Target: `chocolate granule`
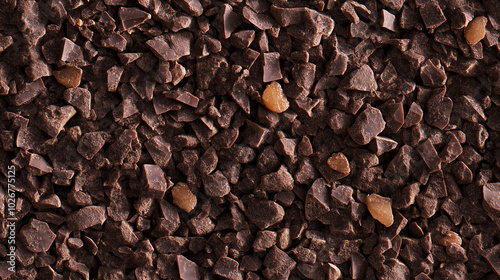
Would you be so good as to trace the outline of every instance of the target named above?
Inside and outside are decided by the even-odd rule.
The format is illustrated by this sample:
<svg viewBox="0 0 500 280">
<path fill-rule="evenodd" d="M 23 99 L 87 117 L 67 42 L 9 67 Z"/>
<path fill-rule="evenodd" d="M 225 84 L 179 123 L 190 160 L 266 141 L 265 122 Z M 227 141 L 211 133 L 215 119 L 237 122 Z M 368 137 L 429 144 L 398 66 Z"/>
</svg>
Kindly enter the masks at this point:
<svg viewBox="0 0 500 280">
<path fill-rule="evenodd" d="M 219 1 L 205 0 L 72 0 L 64 1 L 0 0 L 0 202 L 0 237 L 0 279 L 185 279 L 496 279 L 500 277 L 500 140 L 500 2 L 493 0 L 314 0 L 308 1 L 244 0 Z M 7 261 L 15 244 L 15 272 Z"/>
</svg>

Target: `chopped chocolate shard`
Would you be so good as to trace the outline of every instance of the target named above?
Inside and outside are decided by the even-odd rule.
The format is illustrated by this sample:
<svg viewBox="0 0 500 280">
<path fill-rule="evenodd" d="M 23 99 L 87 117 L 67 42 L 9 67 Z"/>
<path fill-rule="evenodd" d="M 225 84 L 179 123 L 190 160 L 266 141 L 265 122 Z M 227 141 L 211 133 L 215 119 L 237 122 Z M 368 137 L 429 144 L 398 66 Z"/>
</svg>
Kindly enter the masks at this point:
<svg viewBox="0 0 500 280">
<path fill-rule="evenodd" d="M 258 14 L 253 11 L 253 10 L 246 6 L 242 8 L 242 15 L 245 20 L 260 30 L 266 30 L 279 27 L 275 20 L 268 15 L 266 14 Z"/>
<path fill-rule="evenodd" d="M 109 48 L 118 52 L 122 52 L 126 49 L 127 45 L 127 41 L 122 35 L 115 33 L 106 38 L 103 38 L 101 41 L 102 46 L 106 48 Z"/>
<path fill-rule="evenodd" d="M 197 202 L 197 198 L 191 191 L 187 184 L 181 183 L 179 183 L 171 189 L 171 191 L 173 199 L 173 203 L 179 207 L 180 208 L 188 213 L 192 211 L 196 206 Z"/>
<path fill-rule="evenodd" d="M 446 18 L 443 13 L 437 1 L 427 1 L 429 2 L 424 2 L 423 6 L 420 7 L 419 10 L 421 16 L 424 23 L 428 30 L 429 29 L 433 29 L 438 27 L 446 21 Z"/>
<path fill-rule="evenodd" d="M 310 188 L 307 193 L 305 201 L 305 215 L 306 219 L 310 220 L 314 220 L 318 218 L 322 215 L 330 211 L 329 202 L 329 196 L 326 182 L 322 178 L 315 180 Z"/>
<path fill-rule="evenodd" d="M 367 144 L 380 133 L 384 130 L 386 124 L 383 118 L 382 114 L 380 110 L 372 107 L 368 107 L 357 117 L 355 122 L 353 126 L 348 129 L 348 133 L 355 142 L 360 145 L 365 145 Z"/>
<path fill-rule="evenodd" d="M 87 206 L 73 213 L 68 217 L 67 221 L 69 229 L 74 230 L 83 230 L 97 225 L 101 225 L 105 222 L 107 218 L 106 211 L 106 206 Z"/>
<path fill-rule="evenodd" d="M 316 65 L 311 63 L 301 63 L 299 64 L 295 64 L 292 70 L 292 74 L 298 86 L 300 86 L 306 89 L 310 89 L 313 85 L 315 80 L 316 70 Z"/>
<path fill-rule="evenodd" d="M 156 165 L 160 166 L 162 168 L 167 168 L 168 165 L 172 156 L 170 143 L 166 142 L 161 136 L 155 136 L 150 139 L 144 144 Z"/>
<path fill-rule="evenodd" d="M 193 38 L 193 36 L 190 32 L 186 31 L 181 31 L 176 33 L 163 35 L 154 38 L 150 40 L 146 41 L 146 44 L 159 59 L 165 61 L 176 61 L 180 58 L 184 56 L 190 55 L 190 51 Z"/>
<path fill-rule="evenodd" d="M 243 30 L 232 34 L 231 39 L 231 43 L 236 47 L 240 49 L 243 49 L 248 48 L 255 38 L 255 31 L 253 30 Z"/>
<path fill-rule="evenodd" d="M 485 114 L 481 105 L 475 98 L 468 95 L 460 96 L 460 100 L 457 106 L 458 112 L 462 118 L 470 122 L 483 122 L 487 119 Z"/>
<path fill-rule="evenodd" d="M 264 61 L 263 64 L 263 80 L 265 83 L 277 80 L 282 79 L 282 76 L 280 66 L 280 54 L 277 52 L 273 52 L 271 53 L 264 53 L 263 56 Z"/>
<path fill-rule="evenodd" d="M 76 110 L 71 106 L 66 106 L 60 107 L 53 105 L 49 105 L 46 109 L 39 113 L 40 123 L 40 128 L 47 133 L 50 137 L 56 137 L 59 133 L 64 127 L 67 122 L 76 114 Z"/>
<path fill-rule="evenodd" d="M 81 137 L 77 147 L 77 152 L 85 158 L 85 159 L 90 160 L 101 150 L 105 143 L 105 132 L 88 132 Z"/>
<path fill-rule="evenodd" d="M 412 102 L 412 103 L 408 112 L 405 118 L 403 127 L 406 128 L 411 127 L 421 122 L 423 116 L 423 112 L 419 104 Z"/>
<path fill-rule="evenodd" d="M 120 7 L 118 11 L 118 15 L 121 21 L 121 26 L 122 30 L 127 30 L 135 27 L 143 23 L 151 18 L 151 15 L 137 8 L 121 7 Z"/>
<path fill-rule="evenodd" d="M 164 95 L 167 97 L 175 100 L 194 108 L 198 108 L 199 98 L 190 93 L 190 92 L 178 89 L 179 90 L 171 91 L 168 92 Z"/>
<path fill-rule="evenodd" d="M 222 4 L 221 8 L 221 12 L 219 14 L 219 19 L 221 22 L 221 27 L 219 31 L 222 35 L 224 39 L 228 39 L 231 35 L 241 23 L 241 20 L 237 13 L 233 11 L 233 9 L 231 5 L 224 3 L 226 4 Z"/>
<path fill-rule="evenodd" d="M 431 139 L 428 139 L 417 148 L 417 150 L 429 168 L 430 172 L 438 171 L 441 167 L 441 160 L 438 155 L 433 145 L 430 140 Z"/>
<path fill-rule="evenodd" d="M 170 71 L 172 76 L 172 83 L 174 86 L 180 83 L 187 73 L 185 68 L 180 64 L 176 62 Z"/>
<path fill-rule="evenodd" d="M 143 168 L 146 180 L 147 191 L 145 192 L 153 198 L 162 199 L 167 189 L 167 184 L 164 172 L 158 165 L 148 164 L 143 164 Z"/>
<path fill-rule="evenodd" d="M 36 173 L 40 176 L 45 174 L 52 173 L 53 169 L 47 161 L 41 156 L 37 154 L 30 154 L 28 165 L 37 171 Z"/>
<path fill-rule="evenodd" d="M 230 192 L 230 188 L 229 183 L 227 179 L 221 171 L 217 170 L 212 174 L 204 176 L 202 180 L 203 180 L 204 190 L 205 190 L 205 194 L 211 197 L 223 197 L 229 193 Z"/>
<path fill-rule="evenodd" d="M 428 100 L 427 105 L 427 110 L 424 116 L 425 120 L 429 125 L 434 126 L 440 129 L 444 129 L 449 123 L 453 105 L 452 101 L 449 97 L 445 97 L 442 92 L 438 94 L 435 94 Z"/>
<path fill-rule="evenodd" d="M 254 224 L 262 230 L 267 228 L 282 221 L 285 213 L 283 208 L 278 204 L 272 201 L 268 200 L 260 201 L 253 198 L 245 203 L 246 209 L 245 214 L 253 224 Z"/>
<path fill-rule="evenodd" d="M 118 53 L 117 55 L 120 61 L 123 65 L 127 65 L 135 61 L 141 57 L 142 55 L 142 53 Z"/>
<path fill-rule="evenodd" d="M 81 81 L 81 77 L 83 72 L 81 68 L 74 66 L 69 66 L 59 71 L 53 71 L 53 74 L 56 79 L 59 83 L 63 85 L 67 88 L 73 88 L 79 86 L 79 85 Z"/>
<path fill-rule="evenodd" d="M 261 147 L 263 144 L 267 143 L 270 138 L 271 134 L 271 130 L 263 127 L 249 120 L 246 121 L 247 124 L 244 131 L 244 137 L 245 135 L 246 142 L 250 147 L 257 148 Z"/>
<path fill-rule="evenodd" d="M 215 225 L 212 220 L 208 217 L 196 217 L 191 219 L 187 222 L 187 223 L 190 230 L 194 235 L 205 235 L 211 232 L 215 229 Z"/>
<path fill-rule="evenodd" d="M 202 15 L 203 13 L 203 7 L 199 0 L 174 0 L 174 3 L 178 5 L 180 7 L 187 13 L 194 17 L 198 17 Z"/>
<path fill-rule="evenodd" d="M 483 186 L 483 200 L 482 205 L 488 216 L 498 224 L 499 220 L 500 206 L 500 183 L 488 183 Z"/>
<path fill-rule="evenodd" d="M 378 88 L 373 71 L 369 66 L 365 64 L 360 68 L 354 71 L 341 81 L 341 85 L 343 85 L 342 89 L 370 92 L 377 90 Z"/>
<path fill-rule="evenodd" d="M 68 88 L 64 93 L 64 98 L 69 104 L 73 105 L 76 109 L 84 118 L 89 119 L 91 116 L 91 93 L 87 89 L 78 87 L 74 87 L 72 88 Z"/>
<path fill-rule="evenodd" d="M 178 211 L 175 207 L 170 204 L 165 200 L 161 200 L 160 203 L 161 217 L 158 223 L 157 228 L 158 232 L 167 235 L 172 235 L 179 228 L 180 224 L 180 220 Z M 152 206 L 145 206 L 149 208 Z"/>
<path fill-rule="evenodd" d="M 264 191 L 268 192 L 272 192 L 291 191 L 294 186 L 294 180 L 292 176 L 288 171 L 285 165 L 281 165 L 278 171 L 264 175 L 261 179 L 260 188 Z"/>
<path fill-rule="evenodd" d="M 453 163 L 452 162 L 453 169 L 453 173 L 456 179 L 457 179 L 457 183 L 462 184 L 469 184 L 473 182 L 473 174 L 472 172 L 466 164 L 461 161 L 457 161 Z"/>
<path fill-rule="evenodd" d="M 370 149 L 378 156 L 379 156 L 385 153 L 393 150 L 397 147 L 398 143 L 395 141 L 391 139 L 386 137 L 376 136 L 373 141 L 370 145 Z"/>
<path fill-rule="evenodd" d="M 497 275 L 500 275 L 500 262 L 499 245 L 497 245 L 489 249 L 483 251 L 481 255 L 485 258 L 490 266 Z"/>
<path fill-rule="evenodd" d="M 113 66 L 113 67 L 107 70 L 107 90 L 110 92 L 115 92 L 118 88 L 119 83 L 123 72 L 125 68 L 120 66 Z"/>
<path fill-rule="evenodd" d="M 355 24 L 357 24 L 359 21 L 359 17 L 356 12 L 353 6 L 351 1 L 348 1 L 344 2 L 340 9 L 344 16 L 351 22 Z"/>
<path fill-rule="evenodd" d="M 264 230 L 262 231 L 258 231 L 256 235 L 255 239 L 252 245 L 254 252 L 264 252 L 276 244 L 277 233 L 273 231 Z"/>
<path fill-rule="evenodd" d="M 437 212 L 438 208 L 438 198 L 434 197 L 430 197 L 423 194 L 419 194 L 416 198 L 416 202 L 420 211 L 420 213 L 423 218 L 431 218 Z"/>
<path fill-rule="evenodd" d="M 30 83 L 26 83 L 24 87 L 15 94 L 12 100 L 12 104 L 15 106 L 19 106 L 30 103 L 32 101 L 39 95 L 47 90 L 42 79 L 39 79 L 35 81 Z M 11 93 L 12 91 L 12 86 L 11 88 Z"/>
<path fill-rule="evenodd" d="M 218 259 L 213 268 L 213 270 L 214 274 L 218 275 L 226 279 L 244 280 L 242 274 L 239 269 L 239 263 L 235 260 L 231 258 L 227 257 L 223 257 Z"/>
<path fill-rule="evenodd" d="M 405 0 L 380 0 L 381 4 L 393 10 L 398 11 L 402 9 L 405 2 Z"/>
<path fill-rule="evenodd" d="M 25 245 L 27 250 L 36 253 L 41 253 L 49 251 L 56 236 L 51 230 L 48 224 L 44 222 L 40 221 L 36 219 L 31 219 L 27 224 L 23 226 L 19 232 L 19 236 Z"/>
<path fill-rule="evenodd" d="M 442 162 L 450 163 L 450 162 L 454 161 L 457 157 L 461 155 L 463 150 L 461 145 L 455 134 L 449 134 L 447 138 L 447 141 L 445 146 L 440 155 Z"/>
<path fill-rule="evenodd" d="M 6 49 L 12 45 L 14 41 L 12 37 L 10 36 L 1 36 L 0 39 L 0 53 L 2 53 Z"/>
<path fill-rule="evenodd" d="M 217 151 L 213 148 L 215 147 L 209 147 L 205 152 L 200 158 L 198 162 L 198 170 L 203 174 L 207 175 L 213 172 L 217 166 L 218 160 Z"/>
<path fill-rule="evenodd" d="M 293 259 L 288 256 L 289 255 L 277 247 L 273 246 L 267 254 L 262 264 L 267 268 L 263 271 L 263 275 L 268 279 L 276 279 L 283 280 L 288 278 L 291 272 L 295 267 L 296 263 Z"/>
<path fill-rule="evenodd" d="M 462 128 L 466 135 L 467 141 L 475 147 L 481 149 L 485 147 L 485 143 L 488 138 L 489 138 L 489 134 L 486 128 L 486 127 L 479 123 L 472 123 L 468 122 L 463 125 L 463 128 Z"/>
<path fill-rule="evenodd" d="M 383 8 L 380 22 L 381 20 L 380 25 L 384 28 L 394 32 L 398 32 L 398 30 L 396 22 L 396 16 L 393 14 L 384 9 Z"/>
<path fill-rule="evenodd" d="M 177 255 L 176 258 L 179 275 L 181 280 L 200 280 L 201 278 L 199 269 L 198 265 L 194 262 L 181 255 Z"/>
<path fill-rule="evenodd" d="M 85 60 L 84 59 L 83 53 L 81 47 L 77 45 L 67 38 L 63 38 L 63 44 L 60 60 L 67 63 L 81 63 Z"/>
<path fill-rule="evenodd" d="M 440 60 L 436 59 L 427 59 L 420 68 L 420 75 L 424 84 L 424 85 L 432 87 L 439 87 L 445 85 L 447 77 L 444 67 L 441 65 Z"/>
<path fill-rule="evenodd" d="M 404 112 L 402 103 L 400 102 L 395 103 L 391 101 L 379 107 L 381 111 L 386 122 L 386 126 L 384 132 L 386 133 L 393 134 L 397 133 L 404 123 Z"/>
</svg>

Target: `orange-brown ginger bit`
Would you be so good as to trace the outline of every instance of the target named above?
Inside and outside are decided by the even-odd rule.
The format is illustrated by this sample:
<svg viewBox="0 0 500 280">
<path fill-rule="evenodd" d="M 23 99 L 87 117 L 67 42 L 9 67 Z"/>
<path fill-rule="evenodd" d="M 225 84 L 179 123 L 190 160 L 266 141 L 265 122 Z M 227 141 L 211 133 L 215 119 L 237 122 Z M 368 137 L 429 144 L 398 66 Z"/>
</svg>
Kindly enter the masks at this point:
<svg viewBox="0 0 500 280">
<path fill-rule="evenodd" d="M 379 195 L 375 194 L 371 194 L 367 196 L 366 201 L 367 207 L 369 211 L 373 218 L 377 220 L 385 226 L 388 227 L 392 225 L 394 221 L 392 210 L 392 200 L 389 198 L 383 197 Z"/>
<path fill-rule="evenodd" d="M 71 88 L 79 86 L 81 79 L 82 73 L 82 69 L 79 68 L 74 66 L 69 66 L 59 71 L 54 71 L 53 74 L 57 81 L 59 83 L 63 85 L 67 88 Z"/>
<path fill-rule="evenodd" d="M 190 212 L 194 209 L 197 203 L 197 199 L 195 195 L 194 195 L 186 184 L 182 183 L 179 183 L 173 187 L 171 191 L 173 199 L 173 203 L 183 210 L 189 213 Z"/>
<path fill-rule="evenodd" d="M 468 25 L 465 29 L 464 34 L 464 36 L 469 45 L 474 45 L 480 41 L 485 37 L 486 31 L 487 18 L 483 16 L 481 16 L 473 19 Z"/>
<path fill-rule="evenodd" d="M 287 110 L 289 106 L 289 103 L 286 96 L 283 92 L 283 90 L 280 84 L 274 81 L 267 86 L 262 95 L 262 101 L 265 107 L 271 111 L 277 113 L 281 113 Z"/>
</svg>

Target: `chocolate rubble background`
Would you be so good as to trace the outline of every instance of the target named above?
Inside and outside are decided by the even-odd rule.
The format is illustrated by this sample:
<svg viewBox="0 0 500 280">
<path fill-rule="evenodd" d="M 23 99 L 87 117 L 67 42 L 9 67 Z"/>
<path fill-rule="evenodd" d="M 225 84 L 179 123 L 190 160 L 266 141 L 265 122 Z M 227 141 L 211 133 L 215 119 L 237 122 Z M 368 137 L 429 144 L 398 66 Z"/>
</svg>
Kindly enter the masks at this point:
<svg viewBox="0 0 500 280">
<path fill-rule="evenodd" d="M 112 280 L 197 279 L 329 279 L 500 279 L 500 1 L 494 0 L 107 0 L 0 0 L 0 279 L 108 279 Z M 15 166 L 16 222 L 16 273 L 8 270 L 8 166 Z"/>
</svg>

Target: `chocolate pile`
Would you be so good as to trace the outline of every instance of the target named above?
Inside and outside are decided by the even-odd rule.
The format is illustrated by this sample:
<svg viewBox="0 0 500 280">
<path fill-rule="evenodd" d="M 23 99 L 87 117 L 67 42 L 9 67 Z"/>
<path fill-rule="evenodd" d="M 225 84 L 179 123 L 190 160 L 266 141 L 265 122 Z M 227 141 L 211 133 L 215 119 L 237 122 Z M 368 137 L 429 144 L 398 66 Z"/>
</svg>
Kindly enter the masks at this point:
<svg viewBox="0 0 500 280">
<path fill-rule="evenodd" d="M 229 0 L 225 1 L 205 0 L 0 0 L 0 169 L 1 179 L 0 279 L 16 279 L 236 279 L 498 279 L 500 275 L 500 45 L 500 2 L 496 0 Z M 8 167 L 15 165 L 16 273 L 3 260 L 8 254 L 7 191 Z"/>
</svg>

